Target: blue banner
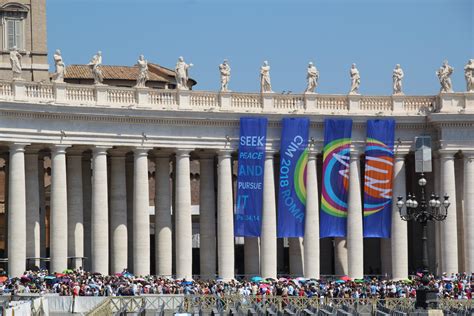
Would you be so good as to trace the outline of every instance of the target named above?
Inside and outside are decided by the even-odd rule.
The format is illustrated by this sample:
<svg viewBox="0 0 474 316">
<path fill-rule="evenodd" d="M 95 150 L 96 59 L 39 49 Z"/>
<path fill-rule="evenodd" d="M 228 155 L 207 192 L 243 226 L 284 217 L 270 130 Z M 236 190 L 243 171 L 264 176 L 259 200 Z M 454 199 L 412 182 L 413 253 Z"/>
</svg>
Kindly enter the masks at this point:
<svg viewBox="0 0 474 316">
<path fill-rule="evenodd" d="M 237 192 L 237 198 L 234 227 L 234 236 L 258 237 L 261 233 L 261 220 L 263 200 L 263 190 L 264 168 L 267 122 L 267 118 L 240 118 L 240 129 L 238 167 Z"/>
<path fill-rule="evenodd" d="M 283 122 L 280 155 L 280 169 L 279 188 L 278 211 L 278 237 L 303 237 L 304 233 L 306 194 L 306 167 L 308 159 L 308 154 L 309 118 L 285 118 L 281 121 Z"/>
<path fill-rule="evenodd" d="M 386 238 L 390 238 L 391 232 L 392 190 L 392 183 L 394 159 L 393 149 L 394 145 L 395 120 L 369 120 L 367 123 L 367 138 L 365 156 L 364 199 L 364 218 L 363 222 L 364 228 L 364 237 Z"/>
<path fill-rule="evenodd" d="M 343 120 L 325 119 L 325 131 L 323 155 L 322 186 L 320 221 L 320 238 L 331 237 L 345 237 L 347 230 L 346 226 L 347 218 L 348 187 L 349 181 L 349 173 L 350 151 L 352 124 L 352 120 Z"/>
</svg>

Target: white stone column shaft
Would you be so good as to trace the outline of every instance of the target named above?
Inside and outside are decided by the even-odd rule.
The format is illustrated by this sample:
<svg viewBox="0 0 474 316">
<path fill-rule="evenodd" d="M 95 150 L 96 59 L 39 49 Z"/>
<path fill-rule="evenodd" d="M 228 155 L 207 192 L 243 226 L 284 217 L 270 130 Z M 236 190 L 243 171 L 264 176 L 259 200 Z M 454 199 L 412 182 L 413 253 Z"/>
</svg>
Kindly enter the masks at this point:
<svg viewBox="0 0 474 316">
<path fill-rule="evenodd" d="M 474 273 L 474 201 L 473 199 L 474 195 L 474 152 L 463 152 L 464 156 L 464 233 L 466 264 L 465 268 L 465 272 L 470 273 Z"/>
<path fill-rule="evenodd" d="M 233 200 L 232 181 L 231 158 L 231 150 L 223 150 L 219 152 L 218 158 L 219 162 L 218 167 L 218 202 L 217 225 L 218 237 L 217 241 L 218 245 L 218 276 L 225 280 L 229 280 L 234 278 L 234 237 L 233 214 Z"/>
<path fill-rule="evenodd" d="M 111 153 L 110 198 L 110 227 L 111 273 L 117 273 L 128 267 L 128 239 L 127 206 L 125 159 L 125 152 L 116 151 Z"/>
<path fill-rule="evenodd" d="M 68 152 L 67 158 L 67 194 L 68 214 L 67 218 L 68 224 L 68 257 L 77 257 L 73 262 L 72 268 L 77 268 L 83 265 L 81 257 L 84 257 L 84 230 L 83 197 L 82 166 L 82 151 L 74 151 L 72 152 Z"/>
<path fill-rule="evenodd" d="M 25 165 L 24 148 L 26 144 L 13 144 L 9 146 L 10 154 L 9 160 L 8 193 L 8 260 L 8 275 L 11 277 L 18 277 L 22 275 L 26 267 L 26 201 L 25 178 Z"/>
<path fill-rule="evenodd" d="M 108 210 L 107 159 L 107 148 L 101 147 L 93 147 L 92 162 L 92 187 L 91 210 L 91 251 L 92 261 L 91 268 L 92 272 L 98 272 L 102 274 L 109 274 L 109 233 Z"/>
<path fill-rule="evenodd" d="M 277 231 L 276 206 L 274 172 L 274 152 L 268 150 L 265 155 L 264 168 L 263 195 L 263 200 L 262 221 L 260 243 L 260 261 L 261 267 L 260 271 L 263 278 L 272 278 L 276 279 L 277 275 Z"/>
<path fill-rule="evenodd" d="M 38 258 L 41 256 L 40 247 L 40 203 L 39 194 L 38 159 L 38 151 L 27 151 L 25 155 L 25 170 L 26 192 L 26 258 Z M 40 266 L 40 261 L 36 259 L 29 261 L 29 267 Z"/>
<path fill-rule="evenodd" d="M 400 216 L 399 210 L 396 204 L 398 200 L 398 196 L 406 197 L 406 180 L 405 157 L 406 153 L 395 153 L 394 159 L 393 180 L 393 191 L 392 214 L 391 239 L 392 274 L 392 278 L 395 280 L 400 280 L 408 278 L 408 239 L 407 222 L 403 221 Z"/>
<path fill-rule="evenodd" d="M 334 247 L 335 269 L 335 274 L 339 276 L 347 275 L 348 273 L 348 256 L 347 239 L 345 238 L 336 237 L 335 239 L 334 237 Z"/>
<path fill-rule="evenodd" d="M 163 157 L 159 156 L 155 159 L 155 250 L 156 272 L 157 275 L 168 276 L 172 276 L 172 229 L 171 206 L 170 173 L 170 160 L 168 155 Z"/>
<path fill-rule="evenodd" d="M 134 150 L 134 180 L 133 227 L 134 225 L 133 233 L 134 275 L 148 275 L 150 272 L 150 246 L 149 213 L 149 200 L 148 165 L 148 154 L 149 148 L 138 148 Z"/>
<path fill-rule="evenodd" d="M 51 259 L 50 272 L 61 272 L 65 269 L 67 269 L 68 262 L 67 258 L 68 254 L 68 222 L 67 215 L 68 211 L 67 186 L 66 161 L 66 153 L 65 149 L 69 146 L 60 145 L 56 145 L 51 148 L 51 185 L 50 208 L 50 255 Z"/>
<path fill-rule="evenodd" d="M 45 178 L 44 159 L 43 155 L 39 155 L 37 163 L 38 165 L 38 176 L 39 198 L 39 208 L 40 206 L 39 215 L 40 237 L 40 255 L 42 258 L 46 257 L 46 214 L 45 191 L 45 184 L 44 182 Z M 44 262 L 40 262 L 41 268 L 44 268 Z"/>
<path fill-rule="evenodd" d="M 305 262 L 304 277 L 318 279 L 320 278 L 320 250 L 319 227 L 319 207 L 317 175 L 316 152 L 310 149 L 308 157 L 307 169 L 306 188 L 307 195 L 306 196 L 305 232 L 304 239 L 304 258 Z"/>
<path fill-rule="evenodd" d="M 455 175 L 454 160 L 454 152 L 448 151 L 440 151 L 441 155 L 441 186 L 442 190 L 441 195 L 448 194 L 451 205 L 448 210 L 447 218 L 441 223 L 442 243 L 441 253 L 443 258 L 443 272 L 447 272 L 449 274 L 459 272 L 458 259 L 457 225 L 457 216 L 456 212 L 457 208 L 456 201 Z"/>
<path fill-rule="evenodd" d="M 176 208 L 175 212 L 176 258 L 176 277 L 180 279 L 185 278 L 192 278 L 192 229 L 191 206 L 190 164 L 189 149 L 178 149 L 176 152 L 176 166 L 175 170 L 176 174 L 176 195 L 175 202 Z"/>
<path fill-rule="evenodd" d="M 210 279 L 215 278 L 216 274 L 216 223 L 215 190 L 214 185 L 214 154 L 209 155 L 205 155 L 200 158 L 200 225 L 200 268 L 201 278 L 206 279 Z"/>
<path fill-rule="evenodd" d="M 349 190 L 348 201 L 347 233 L 348 263 L 348 276 L 354 279 L 359 279 L 363 278 L 363 232 L 362 209 L 360 178 L 360 162 L 359 151 L 351 149 L 350 160 Z"/>
<path fill-rule="evenodd" d="M 91 161 L 91 157 L 89 153 L 83 155 L 82 166 L 82 172 L 83 194 L 83 205 L 84 227 L 84 256 L 86 257 L 84 265 L 84 269 L 87 271 L 91 271 L 92 267 L 92 230 L 91 226 L 92 198 L 92 176 Z"/>
</svg>

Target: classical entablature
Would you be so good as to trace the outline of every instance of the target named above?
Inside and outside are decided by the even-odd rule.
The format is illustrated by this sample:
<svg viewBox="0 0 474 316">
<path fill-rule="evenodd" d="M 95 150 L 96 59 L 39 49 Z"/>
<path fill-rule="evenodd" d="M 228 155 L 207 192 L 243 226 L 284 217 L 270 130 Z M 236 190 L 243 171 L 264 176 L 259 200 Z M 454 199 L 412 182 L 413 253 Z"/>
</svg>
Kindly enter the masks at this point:
<svg viewBox="0 0 474 316">
<path fill-rule="evenodd" d="M 281 117 L 296 116 L 307 116 L 311 118 L 312 136 L 317 143 L 323 140 L 323 121 L 325 117 L 350 116 L 354 122 L 354 140 L 363 143 L 365 139 L 365 122 L 368 118 L 381 117 L 396 118 L 398 138 L 407 146 L 411 146 L 413 137 L 422 133 L 431 133 L 435 139 L 440 139 L 439 147 L 451 146 L 463 141 L 469 143 L 474 137 L 471 133 L 474 110 L 474 93 L 444 93 L 434 96 L 408 96 L 404 95 L 382 96 L 304 94 L 287 95 L 266 93 L 216 92 L 177 90 L 160 90 L 144 88 L 125 88 L 100 85 L 48 84 L 22 81 L 1 81 L 0 86 L 1 117 L 6 121 L 2 125 L 3 141 L 18 141 L 43 144 L 56 143 L 122 146 L 139 146 L 143 144 L 154 147 L 222 148 L 229 145 L 236 149 L 240 116 L 252 115 L 269 117 L 269 146 L 275 148 L 279 147 L 280 123 Z M 456 142 L 451 138 L 463 134 L 463 140 Z M 452 141 L 448 144 L 441 141 L 446 136 Z M 228 145 L 225 136 L 229 136 L 233 140 Z M 458 135 L 456 130 L 465 130 Z"/>
</svg>

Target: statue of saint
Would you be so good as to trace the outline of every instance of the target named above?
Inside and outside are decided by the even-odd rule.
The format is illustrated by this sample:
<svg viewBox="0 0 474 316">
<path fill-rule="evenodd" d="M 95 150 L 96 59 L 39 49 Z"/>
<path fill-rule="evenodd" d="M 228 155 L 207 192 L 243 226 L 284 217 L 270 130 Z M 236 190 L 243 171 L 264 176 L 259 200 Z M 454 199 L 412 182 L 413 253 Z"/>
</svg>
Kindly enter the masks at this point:
<svg viewBox="0 0 474 316">
<path fill-rule="evenodd" d="M 305 91 L 305 93 L 314 93 L 314 91 L 318 84 L 319 76 L 319 72 L 312 62 L 309 62 L 307 72 L 307 87 Z"/>
<path fill-rule="evenodd" d="M 399 94 L 403 94 L 402 89 L 402 80 L 404 76 L 403 70 L 401 68 L 400 63 L 399 65 L 398 63 L 393 71 L 392 79 L 393 77 L 393 93 L 394 95 Z"/>
<path fill-rule="evenodd" d="M 262 93 L 270 93 L 274 92 L 272 90 L 270 76 L 270 66 L 268 65 L 268 61 L 264 61 L 263 65 L 261 66 L 260 73 L 260 89 Z"/>
<path fill-rule="evenodd" d="M 179 57 L 175 69 L 175 76 L 177 85 L 177 89 L 185 90 L 189 90 L 189 88 L 187 84 L 189 78 L 188 75 L 188 69 L 194 65 L 192 63 L 188 64 L 186 64 L 183 57 Z"/>
<path fill-rule="evenodd" d="M 91 69 L 93 76 L 94 80 L 94 84 L 99 85 L 103 84 L 103 75 L 101 70 L 102 60 L 102 55 L 101 51 L 98 51 L 96 55 L 94 55 L 88 65 Z"/>
<path fill-rule="evenodd" d="M 138 60 L 137 63 L 139 69 L 139 73 L 137 78 L 136 87 L 142 88 L 146 87 L 146 82 L 149 78 L 148 71 L 148 64 L 146 59 L 145 61 L 144 55 L 140 55 Z"/>
<path fill-rule="evenodd" d="M 10 51 L 10 61 L 12 69 L 13 75 L 13 80 L 22 80 L 21 76 L 22 72 L 22 66 L 21 61 L 22 57 L 15 45 Z"/>
<path fill-rule="evenodd" d="M 223 92 L 227 92 L 231 90 L 228 90 L 228 84 L 230 80 L 231 69 L 227 59 L 224 59 L 223 63 L 219 65 L 220 76 L 221 86 L 220 91 Z"/>
<path fill-rule="evenodd" d="M 351 81 L 351 88 L 349 94 L 358 94 L 358 92 L 361 80 L 360 75 L 355 63 L 353 63 L 351 67 L 350 73 Z"/>
<path fill-rule="evenodd" d="M 450 77 L 454 71 L 453 67 L 449 65 L 447 60 L 445 60 L 442 65 L 436 73 L 436 74 L 439 79 L 439 81 L 441 86 L 440 93 L 453 92 L 452 85 Z"/>
<path fill-rule="evenodd" d="M 470 59 L 464 68 L 466 84 L 467 88 L 467 92 L 474 92 L 474 59 Z"/>
<path fill-rule="evenodd" d="M 61 52 L 58 48 L 54 53 L 53 57 L 55 64 L 55 72 L 53 75 L 53 82 L 58 83 L 64 83 L 64 78 L 66 71 L 66 67 L 62 57 Z"/>
</svg>

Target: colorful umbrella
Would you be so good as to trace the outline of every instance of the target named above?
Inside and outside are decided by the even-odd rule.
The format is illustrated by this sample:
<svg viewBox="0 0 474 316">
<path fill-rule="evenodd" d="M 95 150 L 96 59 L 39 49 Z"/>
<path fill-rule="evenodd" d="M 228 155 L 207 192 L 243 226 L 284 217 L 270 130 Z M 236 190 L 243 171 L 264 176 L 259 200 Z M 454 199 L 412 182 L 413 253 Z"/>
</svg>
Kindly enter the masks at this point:
<svg viewBox="0 0 474 316">
<path fill-rule="evenodd" d="M 353 280 L 352 279 L 346 275 L 346 276 L 341 277 L 340 279 L 346 282 Z"/>
<path fill-rule="evenodd" d="M 263 278 L 259 276 L 255 276 L 251 278 L 250 281 L 253 282 L 259 282 L 263 280 Z"/>
</svg>

